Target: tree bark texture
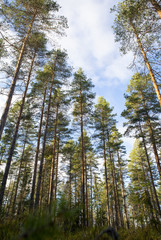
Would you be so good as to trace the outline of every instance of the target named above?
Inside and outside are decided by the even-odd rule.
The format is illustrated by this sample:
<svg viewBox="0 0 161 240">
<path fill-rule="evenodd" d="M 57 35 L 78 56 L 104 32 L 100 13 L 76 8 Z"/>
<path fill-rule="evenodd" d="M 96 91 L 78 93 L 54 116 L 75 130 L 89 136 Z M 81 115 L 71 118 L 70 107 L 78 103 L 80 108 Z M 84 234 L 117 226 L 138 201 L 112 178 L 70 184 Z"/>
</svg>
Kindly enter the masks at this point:
<svg viewBox="0 0 161 240">
<path fill-rule="evenodd" d="M 146 52 L 145 52 L 142 44 L 137 32 L 135 27 L 133 23 L 131 23 L 131 25 L 135 34 L 135 35 L 137 39 L 138 44 L 142 53 L 145 63 L 149 71 L 149 73 L 151 77 L 156 93 L 159 101 L 161 107 L 161 96 L 158 85 L 157 86 L 157 82 L 156 80 L 151 66 L 147 57 L 147 56 Z"/>
<path fill-rule="evenodd" d="M 54 194 L 54 200 L 56 200 L 57 194 L 57 189 L 58 177 L 58 173 L 59 159 L 59 152 L 60 142 L 59 144 L 60 138 L 60 133 L 59 131 L 57 142 L 58 147 L 57 148 L 57 152 L 56 165 L 55 180 L 54 185 L 55 183 L 54 189 L 55 187 Z"/>
<path fill-rule="evenodd" d="M 154 8 L 160 17 L 161 19 L 161 6 L 156 2 L 158 1 L 152 0 L 151 1 L 151 2 Z"/>
<path fill-rule="evenodd" d="M 107 174 L 107 170 L 106 155 L 106 148 L 105 137 L 104 128 L 103 131 L 103 142 L 104 156 L 104 168 L 105 176 L 106 190 L 107 205 L 107 215 L 109 227 L 111 224 L 111 216 L 109 202 L 109 194 L 108 185 Z"/>
<path fill-rule="evenodd" d="M 49 188 L 49 199 L 48 204 L 51 205 L 53 198 L 53 193 L 54 183 L 54 179 L 55 163 L 56 150 L 57 134 L 57 130 L 58 116 L 58 112 L 59 108 L 57 103 L 56 110 L 56 117 L 55 121 L 54 134 L 53 152 L 52 156 L 51 169 L 50 177 Z"/>
<path fill-rule="evenodd" d="M 127 228 L 129 229 L 129 222 L 127 210 L 126 198 L 124 186 L 123 176 L 122 172 L 120 159 L 118 150 L 117 152 L 118 162 L 119 169 L 119 173 L 121 186 L 121 190 L 123 201 L 124 214 L 125 214 Z"/>
<path fill-rule="evenodd" d="M 21 65 L 23 57 L 23 56 L 28 39 L 31 32 L 34 21 L 36 16 L 36 11 L 33 15 L 31 22 L 29 25 L 28 31 L 25 38 L 24 39 L 19 55 L 19 57 L 17 63 L 16 68 L 12 82 L 10 88 L 8 96 L 4 110 L 1 118 L 0 127 L 0 140 L 3 132 L 3 131 L 7 118 L 8 113 L 12 99 L 14 92 L 14 91 L 18 77 L 19 72 Z"/>
<path fill-rule="evenodd" d="M 27 137 L 27 132 L 26 135 L 25 139 L 22 153 L 20 161 L 19 170 L 17 178 L 15 191 L 14 196 L 12 208 L 12 213 L 14 213 L 15 209 L 15 205 L 16 201 L 18 188 L 19 184 L 21 171 L 23 162 L 24 155 L 26 143 Z"/>
<path fill-rule="evenodd" d="M 42 102 L 41 116 L 40 120 L 39 129 L 37 143 L 36 154 L 35 156 L 34 171 L 32 183 L 32 187 L 30 201 L 30 210 L 34 209 L 33 208 L 34 202 L 35 189 L 36 181 L 37 171 L 37 167 L 39 152 L 40 145 L 41 133 L 43 121 L 44 111 L 45 102 L 46 98 L 47 86 L 47 82 L 46 85 L 44 93 L 43 104 Z"/>
<path fill-rule="evenodd" d="M 84 180 L 85 182 L 84 169 L 84 146 L 83 131 L 83 107 L 82 96 L 82 92 L 80 89 L 80 112 L 81 128 L 81 176 L 82 192 L 82 196 L 83 212 L 83 226 L 85 226 L 85 184 Z"/>
<path fill-rule="evenodd" d="M 56 56 L 54 63 L 53 70 L 54 68 L 51 81 L 50 93 L 49 96 L 48 108 L 46 118 L 46 120 L 44 134 L 43 140 L 42 153 L 40 163 L 38 179 L 37 186 L 36 194 L 35 205 L 34 204 L 35 210 L 39 205 L 40 195 L 41 183 L 42 179 L 42 175 L 44 159 L 45 149 L 46 145 L 46 141 L 48 125 L 49 118 L 50 112 L 51 101 L 52 95 L 52 91 L 54 82 L 55 74 L 55 69 L 57 61 L 57 57 Z"/>
<path fill-rule="evenodd" d="M 0 193 L 0 209 L 1 207 L 3 202 L 3 198 L 5 189 L 8 176 L 11 163 L 15 147 L 16 142 L 19 129 L 21 118 L 25 102 L 27 92 L 31 76 L 32 71 L 35 58 L 36 54 L 34 54 L 31 64 L 31 65 L 27 81 L 24 94 L 22 100 L 22 102 L 20 108 L 19 115 L 17 121 L 15 130 L 12 143 L 10 149 L 5 170 L 3 177 Z"/>
<path fill-rule="evenodd" d="M 139 123 L 140 130 L 142 139 L 143 140 L 143 144 L 147 160 L 149 171 L 152 185 L 155 198 L 155 199 L 157 206 L 157 207 L 160 213 L 160 206 L 156 190 L 155 186 L 152 172 L 151 168 L 150 161 L 146 145 L 145 138 L 143 133 L 141 124 Z"/>
</svg>

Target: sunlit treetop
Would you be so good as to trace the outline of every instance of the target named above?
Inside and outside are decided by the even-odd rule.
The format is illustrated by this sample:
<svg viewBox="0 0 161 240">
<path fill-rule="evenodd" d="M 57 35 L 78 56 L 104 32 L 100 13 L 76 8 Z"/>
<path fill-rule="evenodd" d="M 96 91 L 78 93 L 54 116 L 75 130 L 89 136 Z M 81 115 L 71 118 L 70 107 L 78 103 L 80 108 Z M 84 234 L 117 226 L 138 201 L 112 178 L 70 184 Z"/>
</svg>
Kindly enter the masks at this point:
<svg viewBox="0 0 161 240">
<path fill-rule="evenodd" d="M 1 4 L 0 15 L 1 13 L 3 24 L 7 24 L 18 33 L 21 35 L 26 33 L 28 29 L 29 24 L 33 21 L 33 25 L 32 29 L 35 31 L 47 31 L 54 30 L 55 32 L 59 32 L 59 34 L 64 34 L 64 28 L 68 27 L 67 26 L 67 22 L 66 18 L 62 16 L 58 16 L 57 13 L 58 12 L 60 7 L 55 1 L 49 0 L 24 0 L 6 1 L 4 0 Z"/>
</svg>

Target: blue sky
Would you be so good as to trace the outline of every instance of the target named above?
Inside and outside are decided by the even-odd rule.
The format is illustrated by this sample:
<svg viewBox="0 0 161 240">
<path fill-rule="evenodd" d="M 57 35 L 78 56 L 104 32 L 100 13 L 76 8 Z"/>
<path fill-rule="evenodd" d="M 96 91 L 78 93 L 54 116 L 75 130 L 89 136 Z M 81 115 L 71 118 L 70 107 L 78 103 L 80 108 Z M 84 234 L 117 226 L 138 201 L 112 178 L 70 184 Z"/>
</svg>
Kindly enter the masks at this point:
<svg viewBox="0 0 161 240">
<path fill-rule="evenodd" d="M 59 0 L 58 2 L 62 8 L 61 7 L 60 13 L 65 16 L 68 20 L 69 29 L 66 30 L 67 36 L 61 39 L 60 45 L 67 50 L 70 62 L 76 71 L 80 67 L 82 67 L 88 77 L 92 79 L 95 85 L 96 98 L 103 96 L 114 108 L 114 113 L 117 113 L 118 117 L 117 118 L 118 122 L 117 126 L 122 133 L 124 132 L 123 125 L 124 119 L 120 117 L 120 115 L 124 108 L 124 99 L 123 95 L 127 89 L 127 85 L 133 73 L 128 67 L 133 60 L 132 53 L 122 56 L 119 50 L 119 44 L 114 41 L 114 34 L 112 29 L 112 25 L 114 20 L 114 14 L 109 11 L 117 1 L 109 0 L 65 0 Z M 125 138 L 124 139 L 128 154 L 132 150 L 133 139 Z"/>
</svg>

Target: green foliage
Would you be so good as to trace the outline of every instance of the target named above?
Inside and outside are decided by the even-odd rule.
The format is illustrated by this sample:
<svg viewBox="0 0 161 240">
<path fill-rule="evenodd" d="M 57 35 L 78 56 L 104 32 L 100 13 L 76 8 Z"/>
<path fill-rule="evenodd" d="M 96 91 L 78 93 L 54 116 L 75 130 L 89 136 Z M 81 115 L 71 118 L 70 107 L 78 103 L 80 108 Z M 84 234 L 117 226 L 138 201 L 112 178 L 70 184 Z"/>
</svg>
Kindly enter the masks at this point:
<svg viewBox="0 0 161 240">
<path fill-rule="evenodd" d="M 45 51 L 45 48 L 47 41 L 46 37 L 45 39 L 45 34 L 39 32 L 36 32 L 32 33 L 28 41 L 28 47 L 29 47 L 35 51 L 33 52 L 37 52 L 38 54 L 38 51 L 41 52 Z"/>
<path fill-rule="evenodd" d="M 161 235 L 161 231 L 158 229 L 157 231 L 154 227 L 150 225 L 144 228 L 145 229 L 141 228 L 132 228 L 129 230 L 121 229 L 119 230 L 119 234 L 120 240 L 161 240 L 160 233 Z"/>
<path fill-rule="evenodd" d="M 14 30 L 18 42 L 26 37 L 25 48 L 22 54 L 27 63 L 31 55 L 36 52 L 36 58 L 45 65 L 37 69 L 38 60 L 34 66 L 37 72 L 32 77 L 31 91 L 26 100 L 22 115 L 14 152 L 2 208 L 4 214 L 0 229 L 0 239 L 14 239 L 43 240 L 58 239 L 77 240 L 81 239 L 88 240 L 94 239 L 106 226 L 111 216 L 111 225 L 122 226 L 130 220 L 131 230 L 119 229 L 120 240 L 159 240 L 159 225 L 157 221 L 160 217 L 155 208 L 154 195 L 147 162 L 149 152 L 149 163 L 153 165 L 152 156 L 149 151 L 154 144 L 154 139 L 159 150 L 160 146 L 160 107 L 157 101 L 149 75 L 137 73 L 132 77 L 125 96 L 126 100 L 126 109 L 122 114 L 127 120 L 127 133 L 134 133 L 136 138 L 145 138 L 144 146 L 141 142 L 136 143 L 130 155 L 130 161 L 128 167 L 130 182 L 125 192 L 123 179 L 125 171 L 125 166 L 123 158 L 125 150 L 122 144 L 122 135 L 117 131 L 114 110 L 103 97 L 99 97 L 93 114 L 93 100 L 95 95 L 92 91 L 93 85 L 81 68 L 76 72 L 70 86 L 70 93 L 69 95 L 67 79 L 71 77 L 71 67 L 67 64 L 68 57 L 66 51 L 53 50 L 45 54 L 47 42 L 45 32 L 52 30 L 63 34 L 63 29 L 67 27 L 65 18 L 54 15 L 59 9 L 59 5 L 54 0 L 15 0 L 11 1 L 1 0 L 1 19 L 10 31 Z M 147 52 L 148 59 L 152 44 L 155 54 L 150 55 L 150 60 L 153 60 L 152 55 L 156 56 L 155 61 L 160 60 L 160 37 L 158 33 L 158 19 L 155 12 L 150 13 L 150 1 L 140 0 L 123 0 L 113 9 L 116 14 L 114 29 L 117 41 L 121 41 L 121 49 L 123 53 L 132 50 L 140 56 L 138 49 L 138 38 Z M 22 101 L 17 101 L 10 110 L 1 143 L 0 163 L 3 165 L 10 149 L 13 133 Z M 38 173 L 41 178 L 41 183 L 37 211 L 29 213 L 30 198 L 36 142 L 38 143 L 37 152 L 38 165 L 35 169 L 35 178 L 38 183 Z M 94 145 L 104 160 L 104 178 L 100 179 L 97 172 L 98 166 L 96 151 L 94 151 L 88 127 L 93 120 Z M 70 137 L 68 109 L 72 99 L 73 120 L 77 123 L 77 130 L 81 129 L 81 135 L 76 142 L 76 136 Z M 5 44 L 4 40 L 0 39 L 0 56 L 3 56 Z M 156 187 L 158 182 L 155 166 L 151 167 Z M 49 194 L 54 189 L 54 202 L 49 205 Z M 154 137 L 147 129 L 150 122 Z M 110 239 L 105 234 L 101 239 Z M 58 163 L 62 158 L 62 169 Z M 20 61 L 25 66 L 25 62 L 21 57 Z M 160 188 L 157 189 L 160 201 Z M 43 161 L 39 163 L 41 153 Z M 33 190 L 34 200 L 37 194 Z M 126 194 L 128 202 L 128 208 L 126 204 Z M 46 137 L 42 143 L 42 136 Z M 63 176 L 59 176 L 62 170 Z M 19 57 L 16 52 L 15 57 Z M 18 66 L 21 71 L 22 66 Z M 39 122 L 41 126 L 38 130 Z M 147 154 L 145 148 L 147 144 Z M 156 46 L 159 50 L 155 51 Z"/>
<path fill-rule="evenodd" d="M 77 206 L 71 208 L 70 205 L 70 203 L 66 198 L 64 194 L 62 194 L 60 200 L 58 200 L 58 206 L 56 212 L 56 222 L 62 227 L 62 231 L 66 232 L 75 231 L 75 229 L 78 229 L 79 225 L 79 218 L 81 209 L 79 207 L 75 207 Z"/>
<path fill-rule="evenodd" d="M 89 113 L 90 113 L 92 108 L 93 102 L 92 102 L 95 96 L 96 95 L 92 92 L 92 88 L 94 87 L 90 78 L 89 80 L 80 67 L 79 70 L 74 74 L 74 78 L 71 85 L 71 93 L 74 104 L 73 114 L 75 121 L 79 121 L 81 113 L 84 116 L 82 117 L 88 119 L 89 117 Z"/>
<path fill-rule="evenodd" d="M 14 221 L 10 219 L 9 219 L 5 220 L 6 221 L 0 223 L 0 240 L 7 240 L 16 239 L 17 235 L 18 237 L 19 231 L 19 223 L 18 221 Z"/>
<path fill-rule="evenodd" d="M 19 225 L 18 222 L 12 221 L 5 222 L 5 223 L 0 225 L 0 240 L 18 240 L 16 239 L 22 240 L 26 239 L 27 240 L 83 240 L 93 240 L 102 230 L 106 229 L 106 226 L 102 227 L 94 227 L 86 229 L 80 229 L 80 228 L 75 231 L 64 231 L 60 225 L 55 223 L 53 219 L 53 216 L 48 214 L 49 213 L 45 213 L 40 216 L 29 216 L 27 220 L 23 224 Z M 160 229 L 156 230 L 154 227 L 149 225 L 143 229 L 138 227 L 139 228 L 131 228 L 130 230 L 120 229 L 118 230 L 119 240 L 161 240 L 161 233 Z M 104 233 L 103 236 L 98 240 L 113 240 Z M 18 232 L 20 227 L 20 234 Z M 67 219 L 70 220 L 70 218 Z"/>
<path fill-rule="evenodd" d="M 122 0 L 124 1 L 118 3 L 117 5 L 113 7 L 112 11 L 116 13 L 116 15 L 113 27 L 115 35 L 115 40 L 120 42 L 121 43 L 121 47 L 120 49 L 124 54 L 132 50 L 135 52 L 136 50 L 137 45 L 134 31 L 133 26 L 134 26 L 137 32 L 137 33 L 141 38 L 143 43 L 147 46 L 149 46 L 155 42 L 157 42 L 158 37 L 157 34 L 157 29 L 159 29 L 158 23 L 159 24 L 158 18 L 156 15 L 156 13 L 151 11 L 151 8 L 146 8 L 142 5 L 141 1 L 127 0 Z M 137 53 L 138 55 L 138 50 Z"/>
<path fill-rule="evenodd" d="M 102 97 L 99 97 L 98 100 L 98 104 L 95 105 L 94 118 L 94 125 L 96 130 L 94 136 L 95 138 L 96 136 L 99 140 L 98 150 L 99 149 L 101 149 L 101 152 L 104 148 L 104 142 L 108 140 L 109 140 L 109 136 L 111 135 L 113 126 L 115 125 L 116 121 L 114 118 L 115 114 L 112 113 L 113 109 L 113 107 L 110 107 L 109 103 Z"/>
<path fill-rule="evenodd" d="M 154 90 L 149 75 L 147 75 L 136 73 L 132 78 L 127 88 L 127 93 L 125 94 L 125 98 L 126 100 L 125 105 L 126 109 L 122 112 L 122 116 L 126 118 L 128 122 L 124 124 L 127 128 L 126 132 L 128 136 L 134 129 L 133 133 L 136 137 L 140 136 L 139 123 L 142 124 L 147 124 L 148 118 L 154 125 L 154 131 L 155 131 L 159 130 L 159 123 L 158 125 L 159 114 L 161 110 Z M 159 131 L 158 132 L 157 134 L 159 135 Z"/>
<path fill-rule="evenodd" d="M 12 27 L 21 34 L 24 34 L 31 20 L 34 15 L 36 16 L 37 20 L 34 25 L 34 29 L 38 29 L 41 30 L 43 25 L 44 30 L 52 26 L 52 23 L 54 26 L 54 23 L 53 18 L 49 18 L 52 17 L 56 17 L 52 14 L 56 12 L 59 10 L 59 6 L 55 1 L 49 0 L 46 1 L 42 0 L 35 0 L 37 1 L 31 0 L 22 0 L 24 1 L 18 0 L 14 0 L 16 1 L 3 1 L 2 8 L 1 12 L 3 17 L 11 27 Z M 65 19 L 59 19 L 59 23 L 61 26 L 61 22 L 65 21 Z M 41 24 L 41 28 L 40 27 Z"/>
</svg>

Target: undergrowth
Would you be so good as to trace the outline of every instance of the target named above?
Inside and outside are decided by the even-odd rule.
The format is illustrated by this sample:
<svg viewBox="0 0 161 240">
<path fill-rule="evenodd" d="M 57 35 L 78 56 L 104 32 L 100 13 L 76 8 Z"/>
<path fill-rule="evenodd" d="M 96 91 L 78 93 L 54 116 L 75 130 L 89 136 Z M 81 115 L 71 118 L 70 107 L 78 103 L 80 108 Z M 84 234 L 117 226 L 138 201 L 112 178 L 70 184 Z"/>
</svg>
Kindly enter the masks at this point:
<svg viewBox="0 0 161 240">
<path fill-rule="evenodd" d="M 0 223 L 0 240 L 94 240 L 95 238 L 102 230 L 107 228 L 109 226 L 97 226 L 85 228 L 84 229 L 80 227 L 80 218 L 79 220 L 80 213 L 80 209 L 73 209 L 69 210 L 69 208 L 65 207 L 65 203 L 58 208 L 52 207 L 54 208 L 47 211 L 41 214 L 41 215 L 37 213 L 30 215 L 25 216 L 23 215 L 16 216 L 11 218 L 9 217 Z M 156 224 L 150 224 L 143 228 L 130 228 L 130 230 L 125 229 L 121 228 L 118 230 L 119 240 L 161 240 L 161 227 L 158 223 Z M 107 239 L 112 239 L 105 234 L 99 240 Z"/>
</svg>

